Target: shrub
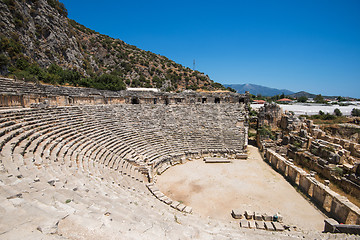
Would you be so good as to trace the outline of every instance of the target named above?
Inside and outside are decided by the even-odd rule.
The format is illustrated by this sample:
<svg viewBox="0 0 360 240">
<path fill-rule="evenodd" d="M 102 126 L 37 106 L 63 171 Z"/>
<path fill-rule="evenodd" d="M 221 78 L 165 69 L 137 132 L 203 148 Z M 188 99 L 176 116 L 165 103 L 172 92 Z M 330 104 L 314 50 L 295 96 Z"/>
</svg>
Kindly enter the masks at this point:
<svg viewBox="0 0 360 240">
<path fill-rule="evenodd" d="M 316 95 L 314 99 L 316 101 L 314 102 L 321 103 L 326 103 L 326 102 L 321 94 L 317 95 Z"/>
<path fill-rule="evenodd" d="M 15 36 L 11 38 L 1 37 L 0 42 L 0 51 L 8 52 L 9 56 L 12 58 L 13 58 L 19 54 L 22 50 L 22 46 L 21 44 Z"/>
<path fill-rule="evenodd" d="M 3 0 L 4 3 L 9 7 L 15 7 L 15 1 L 13 0 Z"/>
<path fill-rule="evenodd" d="M 23 71 L 25 70 L 21 71 L 18 71 L 13 74 L 18 78 L 16 79 L 22 79 L 26 81 L 30 81 L 34 82 L 37 81 L 37 76 L 32 74 L 27 71 Z"/>
<path fill-rule="evenodd" d="M 2 69 L 2 68 L 7 66 L 9 63 L 9 59 L 6 55 L 2 54 L 0 54 L 0 69 Z"/>
<path fill-rule="evenodd" d="M 97 80 L 93 83 L 96 88 L 100 89 L 116 91 L 127 89 L 124 83 L 120 77 L 109 74 L 104 74 L 102 75 L 96 79 Z"/>
<path fill-rule="evenodd" d="M 269 126 L 263 126 L 259 128 L 257 129 L 259 130 L 257 130 L 260 136 L 266 136 L 273 140 L 275 140 L 275 137 Z"/>
<path fill-rule="evenodd" d="M 355 116 L 359 117 L 360 115 L 360 109 L 353 108 L 351 112 L 352 117 L 353 116 Z"/>
<path fill-rule="evenodd" d="M 254 133 L 248 132 L 248 136 L 249 138 L 254 137 L 256 137 L 256 134 Z"/>
<path fill-rule="evenodd" d="M 54 74 L 47 72 L 44 77 L 43 81 L 46 83 L 54 84 L 54 85 L 59 83 L 61 80 L 60 76 L 56 74 Z"/>
<path fill-rule="evenodd" d="M 65 8 L 64 4 L 60 2 L 57 0 L 47 0 L 48 4 L 59 12 L 59 14 L 64 15 L 62 16 L 67 17 L 68 13 L 66 8 Z"/>
<path fill-rule="evenodd" d="M 334 110 L 334 114 L 337 116 L 342 116 L 342 112 L 337 108 Z"/>
<path fill-rule="evenodd" d="M 321 119 L 326 120 L 333 120 L 337 117 L 328 113 L 327 113 L 321 117 Z"/>
<path fill-rule="evenodd" d="M 230 87 L 227 87 L 227 89 L 228 91 L 236 93 L 237 91 L 234 89 Z"/>
<path fill-rule="evenodd" d="M 334 169 L 335 173 L 339 176 L 343 176 L 343 169 L 339 167 L 336 166 Z"/>
<path fill-rule="evenodd" d="M 309 99 L 305 96 L 302 96 L 298 98 L 297 101 L 300 102 L 304 103 Z"/>
<path fill-rule="evenodd" d="M 30 64 L 29 64 L 28 60 L 23 57 L 19 58 L 16 62 L 16 67 L 21 70 L 24 70 L 29 67 Z"/>
<path fill-rule="evenodd" d="M 257 116 L 258 113 L 254 110 L 250 110 L 250 116 Z"/>
</svg>

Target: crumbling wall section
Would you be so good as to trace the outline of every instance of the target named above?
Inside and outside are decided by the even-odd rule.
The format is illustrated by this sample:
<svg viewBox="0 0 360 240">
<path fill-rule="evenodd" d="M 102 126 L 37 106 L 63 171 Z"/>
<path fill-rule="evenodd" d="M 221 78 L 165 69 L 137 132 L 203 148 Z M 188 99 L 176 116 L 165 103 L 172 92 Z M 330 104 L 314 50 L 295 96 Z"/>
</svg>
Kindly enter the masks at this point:
<svg viewBox="0 0 360 240">
<path fill-rule="evenodd" d="M 360 224 L 360 209 L 346 198 L 336 193 L 329 188 L 312 177 L 303 170 L 293 165 L 294 164 L 270 149 L 266 149 L 266 158 L 273 167 L 276 170 L 282 174 L 292 184 L 297 186 L 307 195 L 311 198 L 311 200 L 331 216 L 338 221 L 345 224 Z M 286 164 L 288 171 L 284 171 L 283 169 Z"/>
</svg>

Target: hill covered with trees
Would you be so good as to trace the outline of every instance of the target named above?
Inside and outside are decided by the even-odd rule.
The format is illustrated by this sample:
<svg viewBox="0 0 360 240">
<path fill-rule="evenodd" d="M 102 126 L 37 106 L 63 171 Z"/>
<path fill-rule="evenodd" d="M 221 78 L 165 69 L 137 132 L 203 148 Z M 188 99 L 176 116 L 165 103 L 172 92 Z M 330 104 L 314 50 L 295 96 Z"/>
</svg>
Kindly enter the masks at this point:
<svg viewBox="0 0 360 240">
<path fill-rule="evenodd" d="M 91 87 L 100 89 L 121 90 L 127 87 L 155 87 L 167 91 L 172 91 L 190 89 L 195 90 L 199 89 L 212 90 L 225 89 L 221 84 L 213 81 L 205 74 L 183 66 L 163 56 L 147 51 L 142 50 L 124 42 L 99 33 L 86 27 L 67 17 L 67 10 L 63 4 L 57 0 L 0 0 L 0 7 L 1 18 L 0 25 L 0 74 L 30 81 L 64 85 Z"/>
</svg>

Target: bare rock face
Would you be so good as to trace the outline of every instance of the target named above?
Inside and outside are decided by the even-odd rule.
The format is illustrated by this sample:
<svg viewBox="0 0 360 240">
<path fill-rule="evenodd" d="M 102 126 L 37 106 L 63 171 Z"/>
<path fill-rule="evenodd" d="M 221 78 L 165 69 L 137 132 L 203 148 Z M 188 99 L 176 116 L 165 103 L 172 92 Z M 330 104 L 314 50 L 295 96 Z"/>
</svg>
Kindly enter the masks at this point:
<svg viewBox="0 0 360 240">
<path fill-rule="evenodd" d="M 79 48 L 78 43 L 67 18 L 63 16 L 55 9 L 48 5 L 47 1 L 43 0 L 39 0 L 31 3 L 27 1 L 10 1 L 10 5 L 1 1 L 0 6 L 2 16 L 0 28 L 2 33 L 9 38 L 18 37 L 19 42 L 25 47 L 23 49 L 24 55 L 38 62 L 40 66 L 45 67 L 54 62 L 65 67 L 70 67 L 81 68 L 84 58 Z"/>
</svg>

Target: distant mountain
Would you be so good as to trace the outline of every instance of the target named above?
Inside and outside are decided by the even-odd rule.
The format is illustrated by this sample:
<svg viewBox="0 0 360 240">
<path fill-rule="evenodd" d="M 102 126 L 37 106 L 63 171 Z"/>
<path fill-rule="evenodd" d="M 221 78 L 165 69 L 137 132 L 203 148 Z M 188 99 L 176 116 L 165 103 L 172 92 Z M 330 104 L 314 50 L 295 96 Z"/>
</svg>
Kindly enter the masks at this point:
<svg viewBox="0 0 360 240">
<path fill-rule="evenodd" d="M 250 93 L 254 95 L 258 95 L 260 94 L 263 96 L 270 96 L 279 95 L 283 94 L 288 95 L 294 94 L 295 93 L 291 91 L 286 89 L 281 89 L 271 88 L 259 85 L 251 84 L 224 84 L 225 87 L 230 87 L 234 89 L 239 93 L 245 93 L 245 91 L 249 91 Z"/>
</svg>

